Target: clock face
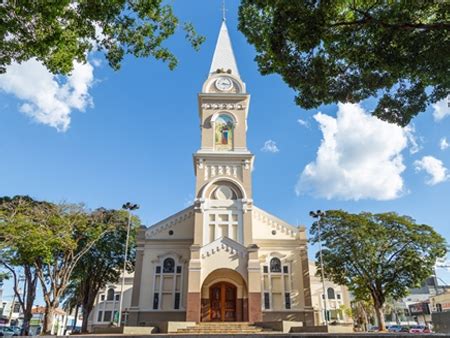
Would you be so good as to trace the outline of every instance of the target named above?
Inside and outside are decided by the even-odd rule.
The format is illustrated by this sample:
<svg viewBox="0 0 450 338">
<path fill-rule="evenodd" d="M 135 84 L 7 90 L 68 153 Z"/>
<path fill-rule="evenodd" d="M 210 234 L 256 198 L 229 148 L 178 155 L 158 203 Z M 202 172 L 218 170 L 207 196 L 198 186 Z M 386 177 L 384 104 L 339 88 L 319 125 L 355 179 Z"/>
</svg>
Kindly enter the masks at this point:
<svg viewBox="0 0 450 338">
<path fill-rule="evenodd" d="M 218 90 L 222 91 L 226 91 L 230 90 L 233 86 L 233 83 L 231 79 L 227 77 L 220 77 L 215 81 L 215 85 Z"/>
</svg>

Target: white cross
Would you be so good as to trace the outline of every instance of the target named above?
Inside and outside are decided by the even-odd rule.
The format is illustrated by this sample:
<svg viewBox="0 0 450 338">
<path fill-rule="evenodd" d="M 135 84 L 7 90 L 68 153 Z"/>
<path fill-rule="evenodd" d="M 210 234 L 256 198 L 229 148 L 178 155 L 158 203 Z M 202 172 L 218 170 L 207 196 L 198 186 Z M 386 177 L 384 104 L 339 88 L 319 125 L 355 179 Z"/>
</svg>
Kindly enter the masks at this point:
<svg viewBox="0 0 450 338">
<path fill-rule="evenodd" d="M 226 13 L 227 9 L 225 7 L 225 0 L 222 0 L 222 9 L 223 21 L 226 21 Z"/>
</svg>

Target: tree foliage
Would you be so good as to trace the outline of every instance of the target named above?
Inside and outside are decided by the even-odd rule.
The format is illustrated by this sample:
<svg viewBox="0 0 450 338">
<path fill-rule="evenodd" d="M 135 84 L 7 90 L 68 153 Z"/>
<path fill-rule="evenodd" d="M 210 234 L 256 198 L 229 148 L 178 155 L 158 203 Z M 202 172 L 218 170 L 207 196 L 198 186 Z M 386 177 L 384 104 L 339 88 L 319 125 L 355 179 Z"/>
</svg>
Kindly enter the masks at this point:
<svg viewBox="0 0 450 338">
<path fill-rule="evenodd" d="M 38 229 L 32 229 L 33 220 L 36 216 L 35 212 L 42 203 L 34 200 L 27 196 L 16 196 L 12 198 L 5 197 L 0 198 L 0 265 L 9 272 L 7 277 L 11 277 L 13 290 L 16 298 L 23 312 L 23 322 L 22 326 L 24 335 L 28 335 L 32 316 L 32 309 L 36 296 L 36 289 L 38 281 L 37 271 L 34 266 L 34 253 L 30 248 L 36 246 L 33 236 L 34 231 Z M 19 282 L 22 275 L 25 281 L 24 289 L 21 293 Z M 23 238 L 19 241 L 12 240 L 14 238 Z"/>
<path fill-rule="evenodd" d="M 88 52 L 95 50 L 104 52 L 110 66 L 116 70 L 120 68 L 124 55 L 129 54 L 139 57 L 151 57 L 167 62 L 171 70 L 176 66 L 177 60 L 174 54 L 162 44 L 175 33 L 180 23 L 170 4 L 164 4 L 164 0 L 85 0 L 77 1 L 65 0 L 48 2 L 44 1 L 19 1 L 5 0 L 0 7 L 0 73 L 6 71 L 6 66 L 14 62 L 20 62 L 35 58 L 42 62 L 52 73 L 68 74 L 73 68 L 73 61 L 86 62 Z M 182 23 L 187 39 L 196 50 L 205 39 L 198 35 L 190 23 Z"/>
<path fill-rule="evenodd" d="M 20 251 L 26 261 L 17 261 L 18 265 L 25 263 L 32 266 L 41 285 L 46 308 L 43 332 L 48 334 L 51 330 L 54 310 L 59 307 L 61 299 L 69 283 L 72 273 L 82 257 L 87 253 L 102 236 L 115 230 L 118 226 L 123 227 L 123 218 L 119 218 L 104 209 L 98 209 L 91 212 L 81 205 L 69 204 L 57 204 L 46 202 L 36 202 L 27 197 L 17 196 L 12 198 L 5 197 L 0 200 L 1 212 L 0 217 L 2 243 L 2 247 L 13 255 Z"/>
<path fill-rule="evenodd" d="M 358 102 L 370 97 L 379 97 L 378 104 L 372 113 L 382 119 L 404 126 L 428 105 L 448 96 L 450 85 L 450 59 L 447 54 L 450 49 L 450 1 L 398 1 L 389 3 L 377 1 L 340 1 L 242 0 L 239 12 L 239 28 L 257 51 L 256 61 L 262 74 L 279 73 L 285 82 L 297 92 L 296 103 L 306 109 L 316 108 L 320 105 L 338 102 Z"/>
<path fill-rule="evenodd" d="M 446 251 L 445 240 L 429 226 L 424 224 L 418 224 L 409 217 L 391 213 L 374 214 L 370 213 L 351 214 L 340 210 L 333 210 L 327 212 L 320 222 L 321 238 L 324 245 L 323 253 L 324 269 L 325 276 L 337 284 L 346 285 L 353 293 L 356 300 L 367 301 L 369 296 L 373 302 L 375 312 L 382 329 L 384 328 L 383 306 L 388 298 L 396 300 L 406 296 L 409 288 L 418 287 L 428 277 L 433 273 L 433 268 L 437 258 L 445 256 Z M 311 228 L 312 242 L 317 243 L 319 239 L 319 223 L 315 222 Z M 320 273 L 320 265 L 317 261 L 317 266 Z"/>
<path fill-rule="evenodd" d="M 77 305 L 81 307 L 83 315 L 82 332 L 87 332 L 88 318 L 94 306 L 95 299 L 99 291 L 108 285 L 117 283 L 123 271 L 124 255 L 126 243 L 127 225 L 127 213 L 124 211 L 108 210 L 107 215 L 108 219 L 113 219 L 117 226 L 115 230 L 107 233 L 99 239 L 91 249 L 81 258 L 79 263 L 74 270 L 71 278 L 70 287 L 70 292 L 66 300 L 73 307 Z M 138 217 L 133 217 L 132 220 L 128 251 L 127 265 L 127 271 L 130 272 L 134 270 L 135 251 L 135 239 L 136 229 L 140 224 Z"/>
</svg>

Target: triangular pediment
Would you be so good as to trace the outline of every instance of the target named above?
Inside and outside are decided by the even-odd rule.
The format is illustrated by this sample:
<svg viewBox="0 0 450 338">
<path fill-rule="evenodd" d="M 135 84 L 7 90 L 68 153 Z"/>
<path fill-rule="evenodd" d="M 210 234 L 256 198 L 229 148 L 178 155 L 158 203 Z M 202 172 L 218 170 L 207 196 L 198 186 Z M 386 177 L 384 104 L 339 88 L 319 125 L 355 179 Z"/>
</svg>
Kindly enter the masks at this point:
<svg viewBox="0 0 450 338">
<path fill-rule="evenodd" d="M 146 230 L 145 237 L 147 239 L 156 239 L 160 238 L 162 234 L 171 230 L 175 231 L 177 227 L 190 228 L 188 229 L 183 229 L 184 231 L 188 230 L 191 239 L 193 236 L 194 214 L 194 206 L 190 206 L 158 222 L 151 226 Z M 166 239 L 170 239 L 169 234 Z"/>
<path fill-rule="evenodd" d="M 202 258 L 205 258 L 213 255 L 218 252 L 222 251 L 229 252 L 230 255 L 238 254 L 243 257 L 247 255 L 247 248 L 241 244 L 227 237 L 220 237 L 214 241 L 202 247 L 200 251 Z"/>
</svg>

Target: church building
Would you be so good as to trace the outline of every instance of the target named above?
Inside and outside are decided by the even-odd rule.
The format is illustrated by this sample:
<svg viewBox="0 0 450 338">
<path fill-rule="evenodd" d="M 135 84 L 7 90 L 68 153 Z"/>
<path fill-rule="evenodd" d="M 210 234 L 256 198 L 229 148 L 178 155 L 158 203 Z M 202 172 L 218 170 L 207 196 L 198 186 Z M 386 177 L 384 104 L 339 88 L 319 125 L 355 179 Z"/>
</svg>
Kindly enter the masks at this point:
<svg viewBox="0 0 450 338">
<path fill-rule="evenodd" d="M 199 150 L 193 155 L 194 172 L 196 177 L 195 199 L 192 205 L 147 228 L 141 228 L 138 232 L 136 266 L 132 297 L 127 319 L 128 325 L 149 326 L 156 322 L 178 321 L 201 322 L 271 322 L 284 320 L 302 322 L 306 326 L 314 326 L 314 316 L 311 300 L 306 234 L 304 226 L 296 227 L 253 205 L 252 184 L 252 170 L 254 163 L 254 156 L 247 147 L 246 137 L 250 100 L 250 96 L 238 70 L 225 20 L 221 26 L 209 73 L 198 96 L 198 106 L 201 129 L 201 142 Z"/>
</svg>

